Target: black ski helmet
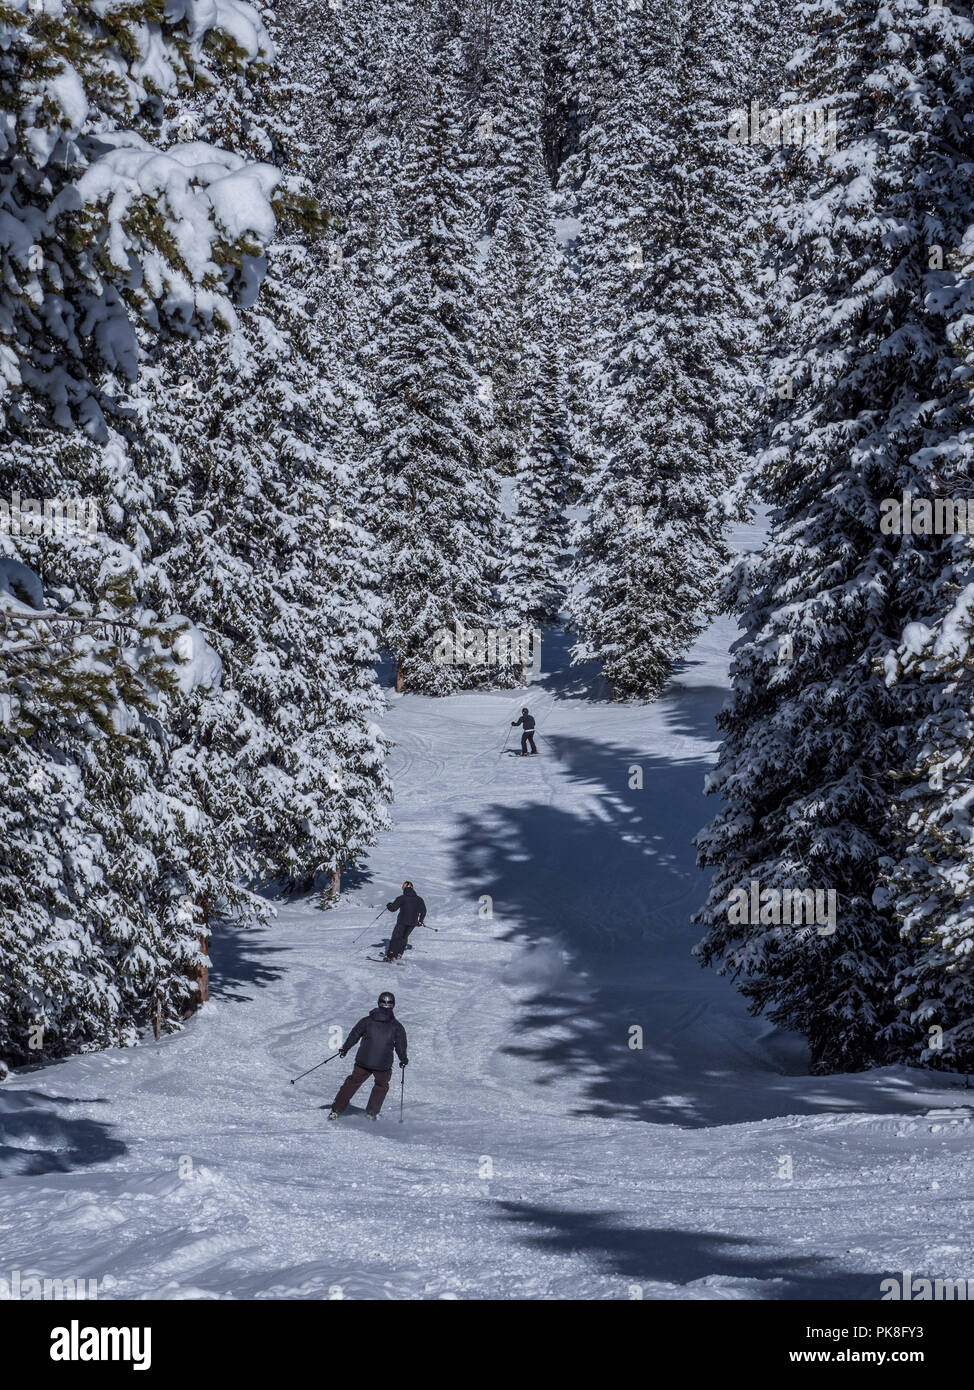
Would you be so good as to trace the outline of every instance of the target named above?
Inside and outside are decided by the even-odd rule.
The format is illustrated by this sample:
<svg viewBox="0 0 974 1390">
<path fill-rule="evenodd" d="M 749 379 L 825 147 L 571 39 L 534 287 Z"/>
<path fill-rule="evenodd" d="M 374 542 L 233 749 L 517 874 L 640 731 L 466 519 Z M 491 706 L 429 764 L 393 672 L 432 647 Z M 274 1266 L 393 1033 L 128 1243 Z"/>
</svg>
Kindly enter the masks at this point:
<svg viewBox="0 0 974 1390">
<path fill-rule="evenodd" d="M 378 1003 L 379 1008 L 394 1008 L 395 1004 L 395 997 L 390 991 L 385 991 L 379 996 Z"/>
<path fill-rule="evenodd" d="M 522 714 L 530 713 L 527 707 L 523 707 L 522 710 Z"/>
<path fill-rule="evenodd" d="M 413 888 L 414 886 L 411 881 L 405 880 L 402 885 L 403 890 L 409 888 Z"/>
</svg>

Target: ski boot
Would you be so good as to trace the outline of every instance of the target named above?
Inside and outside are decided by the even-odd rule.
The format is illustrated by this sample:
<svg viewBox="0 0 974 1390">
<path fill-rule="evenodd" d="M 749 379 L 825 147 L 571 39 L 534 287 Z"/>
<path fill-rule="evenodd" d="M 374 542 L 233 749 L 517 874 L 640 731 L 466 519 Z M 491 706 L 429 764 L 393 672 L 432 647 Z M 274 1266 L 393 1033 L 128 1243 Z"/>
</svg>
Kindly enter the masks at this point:
<svg viewBox="0 0 974 1390">
<path fill-rule="evenodd" d="M 378 1115 L 370 1112 L 366 1111 L 366 1117 L 370 1120 L 374 1122 L 378 1120 Z"/>
<path fill-rule="evenodd" d="M 333 1109 L 329 1114 L 327 1118 L 330 1121 L 338 1120 L 340 1117 L 340 1113 Z"/>
</svg>

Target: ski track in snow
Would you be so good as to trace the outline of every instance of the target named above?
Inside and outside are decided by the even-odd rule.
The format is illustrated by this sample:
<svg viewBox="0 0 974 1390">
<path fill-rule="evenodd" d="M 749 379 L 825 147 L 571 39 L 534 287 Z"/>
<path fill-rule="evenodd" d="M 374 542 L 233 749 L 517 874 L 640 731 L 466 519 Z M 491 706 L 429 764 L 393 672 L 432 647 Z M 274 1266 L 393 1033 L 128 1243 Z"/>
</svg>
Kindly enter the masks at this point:
<svg viewBox="0 0 974 1390">
<path fill-rule="evenodd" d="M 878 1299 L 883 1276 L 974 1277 L 971 1096 L 954 1079 L 901 1069 L 827 1078 L 806 1076 L 802 1043 L 749 1016 L 733 984 L 694 962 L 691 915 L 705 891 L 690 839 L 714 811 L 701 789 L 716 746 L 713 717 L 725 694 L 731 625 L 720 621 L 700 640 L 683 671 L 655 707 L 612 705 L 592 670 L 567 670 L 567 638 L 546 642 L 546 676 L 529 691 L 393 700 L 386 723 L 394 739 L 395 824 L 333 911 L 321 912 L 308 899 L 284 906 L 271 928 L 213 938 L 213 1000 L 179 1036 L 20 1071 L 0 1090 L 0 1276 L 99 1279 L 99 1298 Z M 288 1080 L 334 1050 L 328 1028 L 350 1028 L 388 985 L 410 1038 L 404 1125 L 399 1124 L 399 1069 L 377 1126 L 362 1119 L 368 1086 L 339 1123 L 325 1122 L 330 1102 L 349 1065 L 336 1060 L 292 1087 Z M 354 946 L 352 940 L 407 875 L 416 882 L 439 934 L 417 929 L 404 967 L 376 967 L 364 958 L 392 927 L 390 914 Z M 498 755 L 505 728 L 526 700 L 539 719 L 538 759 Z M 628 788 L 630 765 L 643 767 L 643 789 Z M 630 1026 L 643 1028 L 643 1049 L 629 1049 Z M 481 896 L 492 898 L 493 916 L 480 916 Z"/>
</svg>

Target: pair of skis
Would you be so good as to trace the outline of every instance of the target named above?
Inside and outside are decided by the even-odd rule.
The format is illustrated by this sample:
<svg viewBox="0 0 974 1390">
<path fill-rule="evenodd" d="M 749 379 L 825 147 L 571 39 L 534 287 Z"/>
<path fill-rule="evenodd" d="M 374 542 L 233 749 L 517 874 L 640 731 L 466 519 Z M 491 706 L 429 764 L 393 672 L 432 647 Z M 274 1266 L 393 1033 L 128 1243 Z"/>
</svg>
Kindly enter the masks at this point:
<svg viewBox="0 0 974 1390">
<path fill-rule="evenodd" d="M 378 957 L 367 956 L 366 959 L 376 963 L 387 963 L 396 964 L 401 966 L 405 964 L 404 960 L 401 956 L 391 961 L 388 956 Z M 428 926 L 425 922 L 416 924 L 422 926 L 431 931 L 438 932 L 438 928 Z M 411 950 L 415 948 L 407 944 L 404 950 Z"/>
<path fill-rule="evenodd" d="M 404 958 L 400 957 L 392 960 L 386 953 L 382 956 L 376 957 L 367 954 L 366 959 L 375 963 L 397 964 L 401 966 L 405 964 Z M 414 948 L 407 946 L 406 950 Z M 373 943 L 374 946 L 380 943 Z"/>
</svg>

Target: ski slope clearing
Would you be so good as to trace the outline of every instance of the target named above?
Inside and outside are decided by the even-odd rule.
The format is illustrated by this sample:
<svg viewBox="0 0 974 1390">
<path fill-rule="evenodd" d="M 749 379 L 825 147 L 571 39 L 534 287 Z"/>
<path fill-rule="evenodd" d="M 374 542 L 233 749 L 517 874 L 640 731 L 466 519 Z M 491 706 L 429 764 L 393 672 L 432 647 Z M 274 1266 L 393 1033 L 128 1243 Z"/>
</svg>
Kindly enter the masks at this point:
<svg viewBox="0 0 974 1390">
<path fill-rule="evenodd" d="M 971 1095 L 949 1078 L 899 1070 L 810 1079 L 801 1042 L 749 1017 L 733 985 L 695 963 L 690 918 L 704 887 L 689 839 L 712 812 L 701 787 L 714 750 L 713 717 L 724 696 L 730 624 L 718 623 L 698 645 L 682 677 L 653 708 L 611 705 L 593 673 L 567 670 L 567 643 L 546 643 L 545 677 L 526 699 L 539 718 L 539 758 L 498 756 L 506 727 L 524 702 L 518 692 L 434 699 L 393 697 L 386 724 L 394 740 L 395 824 L 337 908 L 325 913 L 305 899 L 284 907 L 272 928 L 214 938 L 213 1000 L 182 1033 L 157 1043 L 20 1071 L 0 1090 L 0 1275 L 98 1279 L 100 1298 L 878 1299 L 884 1275 L 967 1278 L 974 1270 Z M 292 1087 L 288 1079 L 335 1050 L 328 1029 L 351 1026 L 389 986 L 410 1038 L 403 1125 L 399 1124 L 399 1069 L 378 1125 L 364 1120 L 365 1087 L 341 1122 L 326 1123 L 327 1108 L 349 1065 L 336 1060 Z M 403 967 L 368 963 L 393 920 L 352 941 L 407 875 L 415 881 L 439 934 L 417 928 Z M 642 1049 L 629 1048 L 631 1028 L 642 1028 Z"/>
</svg>

